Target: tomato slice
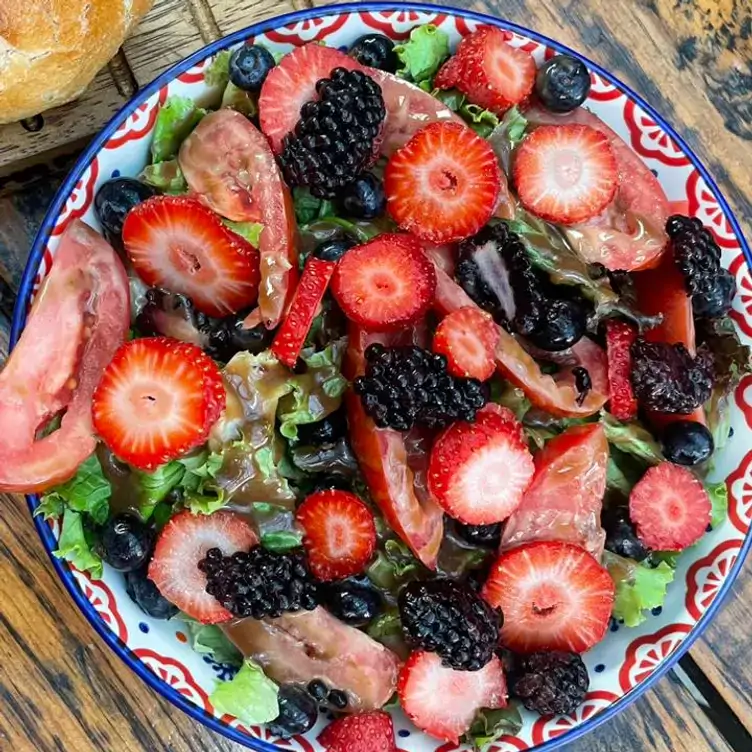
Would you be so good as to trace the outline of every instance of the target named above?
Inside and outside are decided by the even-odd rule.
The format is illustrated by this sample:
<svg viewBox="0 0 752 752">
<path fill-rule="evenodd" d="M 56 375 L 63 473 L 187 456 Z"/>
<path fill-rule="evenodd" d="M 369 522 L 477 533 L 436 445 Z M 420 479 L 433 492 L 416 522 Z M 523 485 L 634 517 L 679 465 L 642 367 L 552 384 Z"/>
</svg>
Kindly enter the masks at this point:
<svg viewBox="0 0 752 752">
<path fill-rule="evenodd" d="M 128 280 L 122 264 L 114 251 L 96 232 L 77 219 L 70 224 L 61 238 L 50 272 L 38 294 L 21 337 L 0 376 L 0 433 L 5 439 L 0 445 L 0 490 L 31 492 L 44 490 L 69 478 L 96 447 L 91 411 L 91 397 L 103 371 L 128 333 L 130 312 Z M 66 410 L 59 429 L 37 441 L 36 432 L 47 420 L 62 410 Z"/>
<path fill-rule="evenodd" d="M 631 271 L 655 267 L 666 245 L 665 223 L 670 213 L 668 200 L 658 180 L 634 151 L 609 127 L 598 117 L 584 108 L 562 115 L 549 112 L 535 105 L 527 110 L 524 115 L 534 124 L 560 124 L 575 123 L 589 126 L 607 135 L 617 161 L 619 184 L 615 199 L 602 215 L 582 224 L 566 229 L 565 234 L 584 259 L 590 263 L 600 263 L 610 269 Z"/>
<path fill-rule="evenodd" d="M 360 399 L 354 392 L 348 391 L 345 400 L 347 410 L 350 442 L 374 501 L 392 528 L 409 547 L 424 565 L 431 569 L 435 569 L 443 532 L 443 512 L 428 493 L 426 484 L 418 482 L 416 475 L 424 475 L 425 468 L 414 470 L 409 460 L 405 439 L 399 431 L 377 428 L 365 412 Z M 355 327 L 351 327 L 345 374 L 351 379 L 365 371 L 364 353 L 367 346 L 376 341 L 389 344 L 388 335 L 369 335 Z"/>
<path fill-rule="evenodd" d="M 555 377 L 543 373 L 534 359 L 509 332 L 498 326 L 499 340 L 496 351 L 497 366 L 500 373 L 516 386 L 522 388 L 533 404 L 557 417 L 584 417 L 595 413 L 602 408 L 608 398 L 607 354 L 596 344 L 584 336 L 572 349 L 566 362 Z M 449 275 L 446 249 L 423 246 L 427 254 L 434 262 L 437 276 L 437 285 L 434 307 L 442 316 L 466 306 L 477 307 L 475 303 Z M 576 402 L 578 396 L 572 371 L 577 366 L 585 367 L 591 376 L 592 388 L 581 405 Z"/>
<path fill-rule="evenodd" d="M 298 277 L 298 237 L 292 200 L 265 136 L 245 117 L 234 110 L 222 109 L 204 117 L 181 147 L 179 158 L 181 168 L 191 189 L 208 206 L 221 215 L 235 221 L 260 222 L 264 225 L 259 244 L 261 282 L 259 292 L 258 314 L 251 326 L 261 321 L 270 329 L 278 325 L 291 299 Z"/>
<path fill-rule="evenodd" d="M 599 423 L 573 427 L 551 440 L 535 457 L 536 472 L 521 504 L 506 522 L 502 539 L 502 550 L 532 541 L 551 540 L 574 543 L 585 548 L 598 559 L 602 553 L 606 535 L 600 524 L 602 503 L 606 485 L 606 475 L 609 451 L 605 432 Z"/>
</svg>

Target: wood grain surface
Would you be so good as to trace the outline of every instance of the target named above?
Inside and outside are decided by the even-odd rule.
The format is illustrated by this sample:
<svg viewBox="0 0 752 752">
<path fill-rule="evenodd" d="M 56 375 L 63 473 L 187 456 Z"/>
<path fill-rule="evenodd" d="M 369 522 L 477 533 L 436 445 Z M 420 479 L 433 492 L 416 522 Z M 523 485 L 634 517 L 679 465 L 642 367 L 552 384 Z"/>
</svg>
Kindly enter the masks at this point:
<svg viewBox="0 0 752 752">
<path fill-rule="evenodd" d="M 0 495 L 0 750 L 81 752 L 135 750 L 186 752 L 243 749 L 196 724 L 152 692 L 115 657 L 93 631 L 58 581 L 30 521 L 22 498 Z M 478 0 L 454 3 L 504 17 L 550 35 L 586 53 L 632 85 L 678 128 L 715 176 L 750 236 L 752 203 L 752 12 L 749 0 L 639 0 L 634 2 L 603 0 Z M 56 188 L 71 163 L 72 155 L 135 90 L 172 64 L 209 41 L 261 18 L 303 6 L 303 0 L 157 0 L 154 8 L 114 60 L 79 101 L 45 115 L 43 128 L 34 134 L 17 125 L 0 127 L 0 216 L 0 360 L 7 347 L 7 333 L 16 291 L 33 235 Z M 701 671 L 699 684 L 711 706 L 673 672 L 627 710 L 584 739 L 566 747 L 573 752 L 751 752 L 752 742 L 743 732 L 752 728 L 752 567 L 749 563 L 722 611 L 691 652 L 692 660 L 684 665 Z"/>
</svg>

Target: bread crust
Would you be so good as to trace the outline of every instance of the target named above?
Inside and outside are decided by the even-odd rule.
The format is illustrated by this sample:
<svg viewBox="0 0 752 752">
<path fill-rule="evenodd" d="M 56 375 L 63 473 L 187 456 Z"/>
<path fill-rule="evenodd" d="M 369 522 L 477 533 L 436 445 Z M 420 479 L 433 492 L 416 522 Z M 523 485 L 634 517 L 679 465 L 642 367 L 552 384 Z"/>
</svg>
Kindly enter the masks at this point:
<svg viewBox="0 0 752 752">
<path fill-rule="evenodd" d="M 153 0 L 0 0 L 0 123 L 7 123 L 26 118 L 75 99 L 85 90 L 96 74 L 114 55 L 131 29 L 150 8 Z"/>
</svg>

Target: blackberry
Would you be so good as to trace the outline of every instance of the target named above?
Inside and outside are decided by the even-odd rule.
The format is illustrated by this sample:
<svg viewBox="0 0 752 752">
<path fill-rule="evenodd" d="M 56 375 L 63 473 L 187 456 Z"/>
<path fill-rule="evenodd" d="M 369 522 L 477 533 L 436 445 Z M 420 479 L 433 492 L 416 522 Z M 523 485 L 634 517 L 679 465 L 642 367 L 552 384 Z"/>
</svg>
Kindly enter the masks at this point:
<svg viewBox="0 0 752 752">
<path fill-rule="evenodd" d="M 498 644 L 502 618 L 501 611 L 493 608 L 471 589 L 449 579 L 437 579 L 430 581 L 415 581 L 404 587 L 399 596 L 399 607 L 405 640 L 415 648 L 437 653 L 445 665 L 458 670 L 477 671 L 484 667 L 491 659 Z"/>
<path fill-rule="evenodd" d="M 633 343 L 631 350 L 633 360 L 631 380 L 635 395 L 644 408 L 660 412 L 676 414 L 689 414 L 709 399 L 713 385 L 713 365 L 712 356 L 704 350 L 698 351 L 694 359 L 683 344 L 651 343 L 640 338 Z"/>
<path fill-rule="evenodd" d="M 517 656 L 510 684 L 510 693 L 520 698 L 526 708 L 544 715 L 565 715 L 574 711 L 584 701 L 589 685 L 589 677 L 587 669 L 579 654 L 562 652 L 539 652 L 524 656 Z"/>
<path fill-rule="evenodd" d="M 313 195 L 320 198 L 334 198 L 340 190 L 355 180 L 362 171 L 373 159 L 376 141 L 380 134 L 386 111 L 381 89 L 375 81 L 361 71 L 349 71 L 342 68 L 335 68 L 328 79 L 320 79 L 315 86 L 320 100 L 308 102 L 301 108 L 301 117 L 292 133 L 285 136 L 280 161 L 288 183 L 294 186 L 308 186 Z"/>
<path fill-rule="evenodd" d="M 673 215 L 667 220 L 666 231 L 670 238 L 675 261 L 684 278 L 686 288 L 692 297 L 694 315 L 703 318 L 717 318 L 727 313 L 730 309 L 736 290 L 735 278 L 720 265 L 721 251 L 711 232 L 705 228 L 700 220 L 679 215 Z"/>
<path fill-rule="evenodd" d="M 606 534 L 605 548 L 615 554 L 637 561 L 642 561 L 648 557 L 650 551 L 638 537 L 629 516 L 628 507 L 621 505 L 605 508 L 602 514 L 602 524 Z"/>
<path fill-rule="evenodd" d="M 364 409 L 379 427 L 406 431 L 418 424 L 433 428 L 443 427 L 457 420 L 474 421 L 477 412 L 488 400 L 482 383 L 475 379 L 459 379 L 448 374 L 446 357 L 415 346 L 388 348 L 374 343 L 365 350 L 367 364 L 365 376 L 358 377 L 354 383 L 355 392 L 360 396 Z"/>
<path fill-rule="evenodd" d="M 207 575 L 206 592 L 213 596 L 235 616 L 259 619 L 266 617 L 278 617 L 284 613 L 305 610 L 313 610 L 317 605 L 316 587 L 301 552 L 277 553 L 256 545 L 250 552 L 237 552 L 229 556 L 224 556 L 219 548 L 211 548 L 197 567 Z"/>
</svg>

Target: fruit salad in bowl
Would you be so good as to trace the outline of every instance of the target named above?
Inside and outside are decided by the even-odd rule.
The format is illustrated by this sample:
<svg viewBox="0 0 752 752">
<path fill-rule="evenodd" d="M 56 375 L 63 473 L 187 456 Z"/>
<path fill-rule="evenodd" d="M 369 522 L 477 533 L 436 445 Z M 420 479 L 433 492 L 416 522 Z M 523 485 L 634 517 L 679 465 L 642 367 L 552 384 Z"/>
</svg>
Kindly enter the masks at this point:
<svg viewBox="0 0 752 752">
<path fill-rule="evenodd" d="M 15 329 L 18 341 L 0 377 L 0 420 L 11 439 L 0 451 L 0 489 L 29 492 L 39 530 L 64 580 L 105 638 L 149 682 L 212 727 L 255 749 L 355 752 L 521 750 L 559 744 L 624 706 L 688 644 L 741 562 L 749 518 L 725 482 L 744 473 L 733 431 L 748 431 L 745 412 L 734 407 L 752 369 L 736 282 L 746 273 L 733 218 L 720 228 L 688 188 L 706 177 L 665 133 L 671 156 L 663 170 L 630 129 L 650 114 L 586 60 L 491 18 L 426 8 L 419 11 L 308 11 L 231 38 L 176 67 L 106 129 L 55 203 L 32 257 Z"/>
</svg>

